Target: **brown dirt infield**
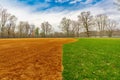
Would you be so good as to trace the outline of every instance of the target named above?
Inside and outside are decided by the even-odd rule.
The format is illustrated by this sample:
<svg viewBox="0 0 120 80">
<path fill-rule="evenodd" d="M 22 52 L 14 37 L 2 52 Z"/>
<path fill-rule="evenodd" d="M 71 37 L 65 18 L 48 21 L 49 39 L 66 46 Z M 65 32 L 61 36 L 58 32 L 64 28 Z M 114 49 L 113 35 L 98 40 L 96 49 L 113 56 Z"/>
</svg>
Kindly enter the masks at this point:
<svg viewBox="0 0 120 80">
<path fill-rule="evenodd" d="M 62 45 L 66 43 L 75 41 L 75 39 L 60 39 L 62 38 L 51 39 L 45 38 L 47 39 L 29 39 L 25 38 L 27 39 L 0 39 L 0 80 L 62 80 Z"/>
</svg>

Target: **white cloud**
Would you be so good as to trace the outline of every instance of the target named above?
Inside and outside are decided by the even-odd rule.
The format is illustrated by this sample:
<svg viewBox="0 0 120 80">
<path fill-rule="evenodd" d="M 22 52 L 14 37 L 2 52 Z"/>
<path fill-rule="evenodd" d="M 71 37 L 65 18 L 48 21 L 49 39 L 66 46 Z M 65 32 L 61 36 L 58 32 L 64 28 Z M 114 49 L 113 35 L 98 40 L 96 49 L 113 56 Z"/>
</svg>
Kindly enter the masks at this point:
<svg viewBox="0 0 120 80">
<path fill-rule="evenodd" d="M 111 19 L 120 20 L 120 12 L 116 10 L 114 6 L 113 8 L 112 0 L 111 1 L 106 0 L 102 2 L 98 3 L 97 4 L 90 7 L 87 7 L 83 9 L 74 11 L 69 11 L 65 10 L 60 12 L 55 12 L 55 10 L 60 9 L 62 8 L 60 7 L 55 7 L 49 10 L 47 10 L 43 12 L 44 11 L 40 12 L 31 12 L 37 8 L 32 6 L 27 6 L 23 4 L 21 4 L 16 1 L 4 0 L 0 0 L 0 4 L 1 4 L 6 8 L 8 9 L 8 13 L 9 12 L 12 14 L 16 15 L 18 17 L 18 21 L 27 21 L 32 24 L 35 24 L 36 26 L 40 26 L 41 23 L 45 21 L 51 22 L 49 23 L 52 24 L 55 29 L 58 30 L 58 29 L 59 28 L 55 27 L 59 25 L 59 23 L 63 17 L 65 17 L 75 20 L 77 20 L 77 16 L 81 13 L 79 12 L 86 11 L 91 11 L 92 14 L 95 15 L 104 13 L 109 15 Z"/>
<path fill-rule="evenodd" d="M 55 0 L 55 2 L 58 2 L 63 3 L 68 1 L 70 0 Z"/>
<path fill-rule="evenodd" d="M 85 4 L 88 4 L 93 2 L 93 0 L 86 0 Z"/>
<path fill-rule="evenodd" d="M 70 4 L 74 4 L 78 2 L 81 2 L 83 0 L 74 0 L 70 2 Z"/>
</svg>

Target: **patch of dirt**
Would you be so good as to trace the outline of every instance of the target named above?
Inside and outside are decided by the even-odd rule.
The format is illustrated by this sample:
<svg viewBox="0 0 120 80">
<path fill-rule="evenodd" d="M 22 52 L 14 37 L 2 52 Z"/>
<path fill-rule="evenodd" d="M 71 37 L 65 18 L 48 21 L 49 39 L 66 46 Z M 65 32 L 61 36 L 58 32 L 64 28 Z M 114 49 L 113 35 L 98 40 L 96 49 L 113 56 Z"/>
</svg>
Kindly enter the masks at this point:
<svg viewBox="0 0 120 80">
<path fill-rule="evenodd" d="M 62 46 L 63 44 L 75 41 L 75 39 L 64 39 L 60 38 L 52 39 L 53 38 L 49 39 L 29 39 L 25 38 L 27 39 L 0 39 L 0 80 L 62 80 Z"/>
</svg>

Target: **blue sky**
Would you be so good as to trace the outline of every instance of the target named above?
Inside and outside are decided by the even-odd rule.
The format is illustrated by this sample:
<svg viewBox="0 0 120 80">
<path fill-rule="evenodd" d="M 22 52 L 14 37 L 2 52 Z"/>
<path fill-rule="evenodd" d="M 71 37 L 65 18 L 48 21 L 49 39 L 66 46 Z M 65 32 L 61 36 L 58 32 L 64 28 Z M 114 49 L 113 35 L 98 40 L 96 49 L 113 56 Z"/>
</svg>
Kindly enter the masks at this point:
<svg viewBox="0 0 120 80">
<path fill-rule="evenodd" d="M 113 3 L 116 0 L 0 0 L 0 4 L 5 8 L 9 11 L 8 12 L 14 15 L 18 18 L 18 22 L 21 21 L 27 21 L 31 24 L 35 24 L 36 26 L 40 26 L 41 23 L 45 21 L 47 21 L 54 27 L 58 26 L 60 22 L 63 17 L 66 17 L 73 20 L 77 20 L 78 18 L 77 16 L 83 11 L 90 11 L 92 15 L 97 16 L 95 15 L 102 14 L 106 14 L 108 15 L 110 19 L 114 19 L 115 20 L 120 21 L 120 11 L 118 11 L 116 7 Z"/>
<path fill-rule="evenodd" d="M 60 10 L 77 10 L 82 9 L 90 5 L 94 5 L 101 1 L 104 1 L 102 0 L 18 0 L 18 2 L 22 3 L 29 6 L 41 5 L 41 4 L 45 6 L 42 6 L 38 7 L 34 10 L 38 11 L 42 11 L 50 9 L 56 7 L 61 7 L 62 9 Z M 57 11 L 59 11 L 58 9 Z"/>
</svg>

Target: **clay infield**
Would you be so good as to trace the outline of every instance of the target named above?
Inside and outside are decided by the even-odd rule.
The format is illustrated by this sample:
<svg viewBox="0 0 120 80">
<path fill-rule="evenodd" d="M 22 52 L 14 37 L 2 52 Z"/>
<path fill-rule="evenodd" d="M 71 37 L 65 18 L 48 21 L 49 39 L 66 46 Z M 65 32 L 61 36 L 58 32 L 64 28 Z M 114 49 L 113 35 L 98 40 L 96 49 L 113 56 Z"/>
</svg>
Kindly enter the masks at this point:
<svg viewBox="0 0 120 80">
<path fill-rule="evenodd" d="M 62 80 L 62 46 L 63 44 L 75 41 L 75 39 L 60 39 L 62 38 L 51 39 L 45 38 L 47 39 L 29 39 L 25 38 L 27 39 L 0 39 L 0 80 Z"/>
</svg>

